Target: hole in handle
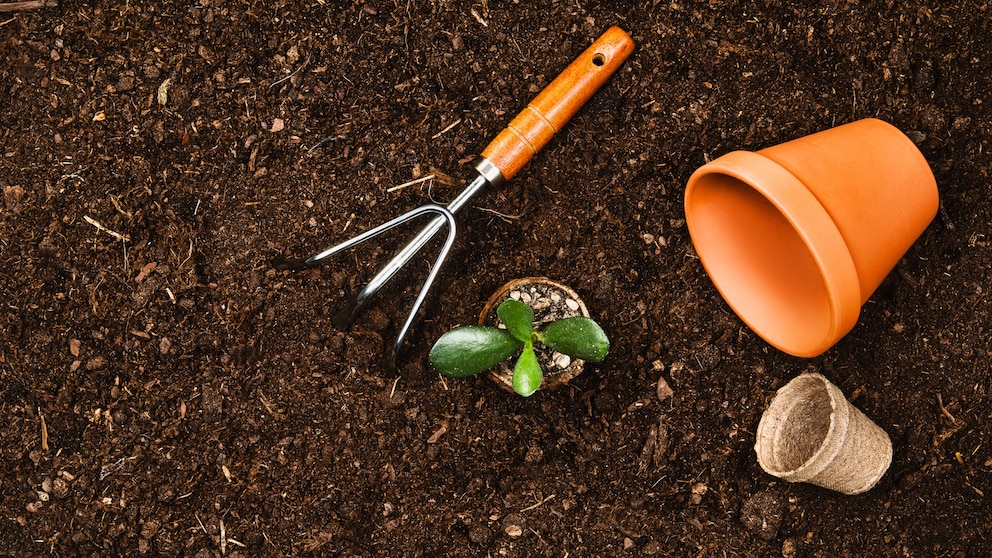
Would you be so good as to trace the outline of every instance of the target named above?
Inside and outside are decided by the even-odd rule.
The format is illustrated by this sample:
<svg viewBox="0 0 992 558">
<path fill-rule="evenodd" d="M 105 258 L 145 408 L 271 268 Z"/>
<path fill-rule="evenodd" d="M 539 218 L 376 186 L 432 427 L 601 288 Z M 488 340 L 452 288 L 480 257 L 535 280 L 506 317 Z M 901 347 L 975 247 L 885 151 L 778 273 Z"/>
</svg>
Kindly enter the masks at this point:
<svg viewBox="0 0 992 558">
<path fill-rule="evenodd" d="M 606 64 L 606 56 L 601 53 L 596 53 L 592 59 L 592 63 L 596 66 L 600 67 Z"/>
</svg>

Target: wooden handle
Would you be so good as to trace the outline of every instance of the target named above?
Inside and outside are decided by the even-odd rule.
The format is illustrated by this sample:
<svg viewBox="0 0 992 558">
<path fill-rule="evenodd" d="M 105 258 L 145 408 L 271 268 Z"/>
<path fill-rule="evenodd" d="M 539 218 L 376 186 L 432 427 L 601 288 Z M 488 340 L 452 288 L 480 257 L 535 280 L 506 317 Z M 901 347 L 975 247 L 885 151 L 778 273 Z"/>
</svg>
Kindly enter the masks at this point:
<svg viewBox="0 0 992 558">
<path fill-rule="evenodd" d="M 628 34 L 617 26 L 610 28 L 548 85 L 482 152 L 482 156 L 500 170 L 504 179 L 509 180 L 563 127 L 620 66 L 633 51 L 634 43 Z"/>
</svg>

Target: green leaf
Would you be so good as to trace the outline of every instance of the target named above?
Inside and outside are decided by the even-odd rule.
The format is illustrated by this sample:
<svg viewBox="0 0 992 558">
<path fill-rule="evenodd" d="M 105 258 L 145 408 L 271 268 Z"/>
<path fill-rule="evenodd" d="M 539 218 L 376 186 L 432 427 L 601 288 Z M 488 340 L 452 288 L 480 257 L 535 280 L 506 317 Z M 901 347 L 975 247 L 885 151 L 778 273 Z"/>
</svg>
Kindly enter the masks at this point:
<svg viewBox="0 0 992 558">
<path fill-rule="evenodd" d="M 563 353 L 572 357 L 593 362 L 600 362 L 605 358 L 609 350 L 610 342 L 602 328 L 594 321 L 588 318 L 578 316 L 557 321 L 549 325 L 539 336 L 540 340 L 551 349 Z"/>
<path fill-rule="evenodd" d="M 456 378 L 463 378 L 475 375 L 488 369 L 508 358 L 524 344 L 505 331 L 497 328 L 478 326 L 462 326 L 445 333 L 435 344 L 429 355 L 429 361 L 443 375 Z"/>
<path fill-rule="evenodd" d="M 508 299 L 497 308 L 497 314 L 500 320 L 506 325 L 507 329 L 511 335 L 522 342 L 526 342 L 531 341 L 532 331 L 532 325 L 534 318 L 533 309 L 529 306 L 516 300 Z"/>
<path fill-rule="evenodd" d="M 515 392 L 524 397 L 528 397 L 534 393 L 540 386 L 543 380 L 543 374 L 536 355 L 533 349 L 533 343 L 527 342 L 514 368 L 512 380 L 512 384 Z"/>
</svg>

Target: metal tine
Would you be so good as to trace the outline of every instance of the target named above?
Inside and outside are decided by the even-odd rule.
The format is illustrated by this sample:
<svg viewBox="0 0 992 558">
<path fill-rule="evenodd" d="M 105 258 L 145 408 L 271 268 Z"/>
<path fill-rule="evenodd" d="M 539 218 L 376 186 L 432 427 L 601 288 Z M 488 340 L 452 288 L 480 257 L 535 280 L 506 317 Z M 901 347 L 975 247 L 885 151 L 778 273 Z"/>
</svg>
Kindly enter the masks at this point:
<svg viewBox="0 0 992 558">
<path fill-rule="evenodd" d="M 392 365 L 396 368 L 396 357 L 403 343 L 405 337 L 415 318 L 418 311 L 435 280 L 456 238 L 456 223 L 453 214 L 447 209 L 440 206 L 425 206 L 435 212 L 439 213 L 445 220 L 448 226 L 448 230 L 445 241 L 435 261 L 435 265 L 431 269 L 418 294 L 409 314 L 398 335 L 393 347 L 392 356 Z"/>
<path fill-rule="evenodd" d="M 389 221 L 319 253 L 307 259 L 306 264 L 312 264 L 360 244 L 404 223 L 427 213 L 434 213 L 439 215 L 388 262 L 369 282 L 366 286 L 345 309 L 338 313 L 333 320 L 335 326 L 342 330 L 349 326 L 366 300 L 372 296 L 400 270 L 446 224 L 448 229 L 445 241 L 432 268 L 418 293 L 408 317 L 399 332 L 393 347 L 392 356 L 394 367 L 397 354 L 423 302 L 454 242 L 456 234 L 456 224 L 453 213 L 446 208 L 435 204 L 428 204 L 409 211 Z"/>
</svg>

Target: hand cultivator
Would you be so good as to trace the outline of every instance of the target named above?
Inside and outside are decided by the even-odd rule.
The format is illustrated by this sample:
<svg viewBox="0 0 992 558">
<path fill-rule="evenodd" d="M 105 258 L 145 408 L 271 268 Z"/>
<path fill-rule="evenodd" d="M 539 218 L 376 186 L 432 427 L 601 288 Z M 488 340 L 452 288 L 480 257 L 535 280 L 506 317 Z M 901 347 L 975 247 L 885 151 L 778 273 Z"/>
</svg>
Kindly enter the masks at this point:
<svg viewBox="0 0 992 558">
<path fill-rule="evenodd" d="M 304 263 L 308 265 L 314 264 L 381 234 L 401 224 L 426 214 L 434 214 L 434 218 L 374 276 L 367 285 L 332 321 L 340 329 L 348 328 L 366 301 L 373 295 L 405 265 L 443 228 L 447 228 L 445 241 L 393 345 L 394 360 L 414 319 L 454 241 L 456 232 L 455 213 L 464 206 L 486 185 L 498 187 L 511 178 L 557 133 L 623 63 L 635 47 L 627 33 L 617 27 L 611 27 L 574 61 L 494 138 L 475 165 L 478 174 L 466 188 L 445 207 L 432 204 L 419 207 L 383 224 L 308 258 Z"/>
</svg>

